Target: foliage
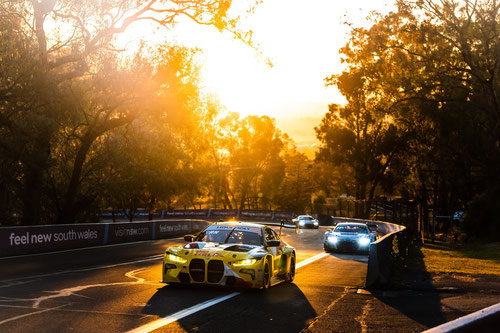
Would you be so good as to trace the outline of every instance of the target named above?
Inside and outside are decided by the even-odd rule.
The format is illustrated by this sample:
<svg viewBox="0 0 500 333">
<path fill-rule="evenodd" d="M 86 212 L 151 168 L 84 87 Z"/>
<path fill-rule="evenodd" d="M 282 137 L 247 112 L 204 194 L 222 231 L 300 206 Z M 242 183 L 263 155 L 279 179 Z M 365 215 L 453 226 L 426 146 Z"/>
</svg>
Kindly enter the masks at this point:
<svg viewBox="0 0 500 333">
<path fill-rule="evenodd" d="M 467 208 L 468 202 L 481 193 L 487 193 L 500 181 L 497 170 L 500 163 L 499 78 L 500 39 L 498 33 L 498 5 L 493 1 L 444 1 L 424 0 L 419 1 L 399 0 L 397 4 L 398 10 L 385 15 L 373 14 L 371 28 L 352 28 L 349 42 L 341 51 L 347 69 L 342 74 L 329 76 L 326 82 L 337 86 L 349 103 L 344 107 L 331 106 L 321 125 L 315 130 L 323 145 L 318 158 L 332 163 L 343 169 L 352 168 L 357 197 L 364 198 L 365 186 L 370 187 L 367 198 L 371 198 L 372 191 L 415 198 L 426 208 L 431 202 L 435 206 L 435 214 L 448 215 L 459 209 Z"/>
<path fill-rule="evenodd" d="M 93 1 L 66 1 L 43 0 L 6 2 L 0 3 L 0 159 L 2 166 L 0 170 L 0 197 L 4 199 L 3 222 L 33 224 L 47 222 L 71 223 L 86 210 L 93 210 L 103 203 L 101 193 L 110 193 L 108 179 L 102 179 L 116 171 L 112 164 L 116 162 L 129 163 L 123 160 L 108 160 L 111 142 L 118 149 L 123 149 L 122 143 L 117 144 L 115 135 L 137 120 L 170 125 L 163 130 L 175 132 L 176 149 L 182 149 L 192 159 L 178 168 L 186 170 L 192 169 L 196 148 L 190 132 L 199 131 L 196 111 L 201 103 L 197 73 L 192 51 L 180 47 L 164 46 L 154 51 L 155 56 L 146 57 L 145 52 L 149 48 L 144 44 L 133 59 L 121 53 L 117 48 L 118 37 L 140 21 L 150 21 L 167 29 L 183 18 L 229 32 L 252 47 L 251 32 L 238 29 L 238 19 L 229 12 L 231 1 L 139 1 L 117 0 Z M 145 186 L 150 193 L 154 182 L 147 176 L 148 182 Z M 156 153 L 147 150 L 146 155 Z"/>
</svg>

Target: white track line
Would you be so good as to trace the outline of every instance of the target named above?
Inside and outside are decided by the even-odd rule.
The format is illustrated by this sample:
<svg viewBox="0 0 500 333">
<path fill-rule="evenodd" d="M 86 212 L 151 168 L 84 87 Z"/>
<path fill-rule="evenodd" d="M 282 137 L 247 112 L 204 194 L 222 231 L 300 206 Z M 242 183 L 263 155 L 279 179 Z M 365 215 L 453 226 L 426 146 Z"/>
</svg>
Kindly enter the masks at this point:
<svg viewBox="0 0 500 333">
<path fill-rule="evenodd" d="M 175 313 L 152 322 L 135 329 L 127 332 L 128 333 L 145 333 L 150 332 L 174 322 L 195 313 L 219 303 L 231 298 L 240 294 L 239 292 L 235 292 L 224 296 L 212 299 L 189 308 Z"/>
<path fill-rule="evenodd" d="M 42 313 L 50 311 L 56 310 L 64 306 L 66 306 L 69 304 L 65 304 L 54 308 L 50 308 L 39 311 L 29 313 L 6 319 L 2 321 L 0 321 L 0 325 L 2 325 L 8 322 L 12 321 L 26 317 Z"/>
<path fill-rule="evenodd" d="M 324 252 L 319 254 L 302 261 L 296 264 L 296 269 L 300 268 L 309 264 L 326 256 L 329 254 Z"/>
<path fill-rule="evenodd" d="M 0 283 L 6 283 L 6 285 L 2 286 L 0 284 L 0 288 L 9 287 L 16 284 L 19 284 L 19 281 L 26 279 L 31 279 L 43 277 L 54 276 L 64 274 L 82 272 L 111 268 L 128 265 L 138 263 L 150 261 L 160 260 L 163 256 L 163 255 L 156 255 L 149 257 L 145 257 L 145 258 L 132 261 L 115 264 L 106 265 L 87 268 L 71 270 L 62 271 L 56 272 L 37 275 L 15 279 L 1 280 L 0 279 Z M 11 285 L 10 282 L 15 282 Z"/>
<path fill-rule="evenodd" d="M 128 333 L 148 333 L 165 326 L 170 324 L 195 313 L 227 300 L 240 294 L 240 292 L 234 292 L 234 293 L 209 300 L 189 308 L 161 318 L 153 321 L 149 323 L 127 332 Z M 302 261 L 296 265 L 296 270 L 324 257 L 329 255 L 326 253 L 321 253 Z"/>
</svg>

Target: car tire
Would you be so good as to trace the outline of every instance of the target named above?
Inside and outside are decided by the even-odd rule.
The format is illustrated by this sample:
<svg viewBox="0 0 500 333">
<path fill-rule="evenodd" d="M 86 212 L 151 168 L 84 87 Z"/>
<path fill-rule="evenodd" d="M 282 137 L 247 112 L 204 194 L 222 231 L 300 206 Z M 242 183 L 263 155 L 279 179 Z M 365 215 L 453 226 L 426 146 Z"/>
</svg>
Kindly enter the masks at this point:
<svg viewBox="0 0 500 333">
<path fill-rule="evenodd" d="M 292 252 L 290 260 L 290 268 L 288 272 L 287 273 L 286 278 L 286 282 L 291 282 L 294 280 L 295 274 L 295 256 Z"/>
<path fill-rule="evenodd" d="M 270 287 L 271 277 L 269 265 L 268 261 L 266 260 L 264 265 L 263 274 L 263 279 L 262 290 L 266 290 Z"/>
</svg>

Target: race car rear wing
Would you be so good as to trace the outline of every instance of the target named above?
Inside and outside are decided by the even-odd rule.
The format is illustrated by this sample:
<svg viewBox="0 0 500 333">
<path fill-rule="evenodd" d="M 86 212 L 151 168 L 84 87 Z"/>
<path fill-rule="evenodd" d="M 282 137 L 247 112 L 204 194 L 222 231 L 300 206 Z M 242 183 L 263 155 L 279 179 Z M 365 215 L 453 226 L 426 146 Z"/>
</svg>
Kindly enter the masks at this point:
<svg viewBox="0 0 500 333">
<path fill-rule="evenodd" d="M 285 224 L 286 220 L 279 220 L 281 221 L 271 222 L 254 222 L 256 223 L 265 225 L 270 226 L 279 226 L 280 228 L 279 235 L 281 239 L 282 229 L 285 228 L 294 229 L 298 230 L 298 224 Z"/>
</svg>

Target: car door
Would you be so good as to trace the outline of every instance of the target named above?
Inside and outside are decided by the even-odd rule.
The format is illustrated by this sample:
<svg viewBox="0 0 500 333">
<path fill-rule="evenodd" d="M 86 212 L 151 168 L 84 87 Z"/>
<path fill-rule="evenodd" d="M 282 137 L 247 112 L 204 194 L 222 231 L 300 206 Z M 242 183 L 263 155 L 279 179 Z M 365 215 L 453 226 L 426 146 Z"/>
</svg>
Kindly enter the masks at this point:
<svg viewBox="0 0 500 333">
<path fill-rule="evenodd" d="M 268 245 L 268 252 L 272 255 L 273 259 L 272 262 L 273 260 L 272 266 L 273 276 L 279 273 L 279 266 L 280 268 L 279 262 L 281 258 L 281 254 L 280 247 L 269 247 Z M 271 240 L 278 240 L 280 239 L 275 236 L 277 236 L 275 232 L 271 229 L 266 227 L 265 230 L 266 243 Z"/>
</svg>

